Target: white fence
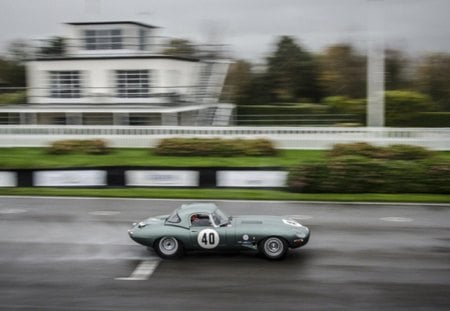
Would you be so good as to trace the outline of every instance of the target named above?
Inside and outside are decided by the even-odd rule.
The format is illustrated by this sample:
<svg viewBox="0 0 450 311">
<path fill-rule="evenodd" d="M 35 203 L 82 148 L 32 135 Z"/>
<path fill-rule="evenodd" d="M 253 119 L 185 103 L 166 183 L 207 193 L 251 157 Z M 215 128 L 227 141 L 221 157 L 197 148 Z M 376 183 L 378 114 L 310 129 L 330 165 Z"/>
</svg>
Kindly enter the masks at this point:
<svg viewBox="0 0 450 311">
<path fill-rule="evenodd" d="M 132 147 L 143 148 L 155 146 L 160 139 L 171 137 L 206 137 L 239 138 L 245 139 L 252 138 L 266 138 L 272 140 L 279 149 L 327 149 L 337 143 L 366 142 L 378 145 L 403 144 L 419 145 L 435 150 L 450 150 L 450 128 L 375 128 L 357 127 L 353 128 L 331 127 L 165 127 L 113 126 L 58 126 L 36 125 L 1 125 L 0 130 L 0 147 L 39 147 L 46 146 L 53 141 L 69 139 L 92 139 L 96 138 L 103 139 L 113 147 Z"/>
</svg>

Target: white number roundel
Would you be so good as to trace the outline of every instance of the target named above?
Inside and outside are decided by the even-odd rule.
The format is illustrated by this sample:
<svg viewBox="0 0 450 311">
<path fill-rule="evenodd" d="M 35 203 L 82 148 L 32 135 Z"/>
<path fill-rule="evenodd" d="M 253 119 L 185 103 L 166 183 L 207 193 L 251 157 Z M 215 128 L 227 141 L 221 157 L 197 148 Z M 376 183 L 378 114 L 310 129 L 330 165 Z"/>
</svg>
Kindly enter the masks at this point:
<svg viewBox="0 0 450 311">
<path fill-rule="evenodd" d="M 212 249 L 218 246 L 220 241 L 218 233 L 215 230 L 211 229 L 204 229 L 199 232 L 197 239 L 199 246 L 205 249 Z"/>
</svg>

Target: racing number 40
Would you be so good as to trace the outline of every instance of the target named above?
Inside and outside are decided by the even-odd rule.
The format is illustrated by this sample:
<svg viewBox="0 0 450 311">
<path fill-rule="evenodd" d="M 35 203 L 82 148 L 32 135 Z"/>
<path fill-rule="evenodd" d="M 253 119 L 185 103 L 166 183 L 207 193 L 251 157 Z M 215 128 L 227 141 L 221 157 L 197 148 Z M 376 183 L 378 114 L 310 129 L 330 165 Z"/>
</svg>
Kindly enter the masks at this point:
<svg viewBox="0 0 450 311">
<path fill-rule="evenodd" d="M 201 248 L 208 249 L 212 249 L 218 246 L 220 239 L 218 234 L 215 230 L 211 229 L 205 229 L 201 231 L 200 231 L 197 237 L 197 240 L 198 244 Z"/>
<path fill-rule="evenodd" d="M 210 232 L 209 233 L 205 232 L 203 235 L 201 240 L 202 242 L 205 246 L 210 245 L 214 245 L 215 243 L 215 237 L 214 233 Z"/>
</svg>

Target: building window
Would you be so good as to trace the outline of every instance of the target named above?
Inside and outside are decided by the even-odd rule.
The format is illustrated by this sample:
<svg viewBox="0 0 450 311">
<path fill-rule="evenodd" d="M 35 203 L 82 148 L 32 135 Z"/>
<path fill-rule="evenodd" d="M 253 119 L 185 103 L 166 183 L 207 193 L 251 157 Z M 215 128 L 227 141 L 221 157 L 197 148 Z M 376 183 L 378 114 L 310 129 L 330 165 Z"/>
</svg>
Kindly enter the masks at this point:
<svg viewBox="0 0 450 311">
<path fill-rule="evenodd" d="M 50 97 L 55 98 L 81 98 L 81 76 L 80 71 L 50 71 Z"/>
<path fill-rule="evenodd" d="M 122 49 L 122 33 L 121 29 L 106 29 L 104 30 L 85 30 L 85 46 L 86 50 L 103 50 L 118 49 Z"/>
<path fill-rule="evenodd" d="M 134 98 L 149 97 L 149 88 L 150 84 L 149 77 L 149 70 L 116 70 L 116 78 L 117 96 L 123 98 Z"/>
<path fill-rule="evenodd" d="M 147 50 L 147 31 L 143 29 L 140 29 L 139 32 L 139 48 L 141 51 L 146 50 Z"/>
</svg>

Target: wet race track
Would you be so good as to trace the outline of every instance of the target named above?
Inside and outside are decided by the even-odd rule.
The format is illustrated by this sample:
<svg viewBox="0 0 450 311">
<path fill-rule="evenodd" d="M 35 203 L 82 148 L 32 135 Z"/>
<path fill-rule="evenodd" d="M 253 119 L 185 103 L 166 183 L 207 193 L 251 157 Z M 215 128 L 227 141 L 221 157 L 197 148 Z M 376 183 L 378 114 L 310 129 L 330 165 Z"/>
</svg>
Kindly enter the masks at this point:
<svg viewBox="0 0 450 311">
<path fill-rule="evenodd" d="M 254 202 L 216 202 L 227 214 L 259 214 L 290 215 L 312 230 L 311 240 L 305 247 L 289 252 L 285 260 L 271 263 L 253 252 L 237 254 L 192 254 L 177 260 L 164 261 L 129 239 L 127 231 L 132 222 L 156 215 L 167 214 L 184 201 L 157 200 L 24 198 L 0 197 L 0 310 L 7 310 L 450 310 L 450 206 L 341 204 Z"/>
</svg>

